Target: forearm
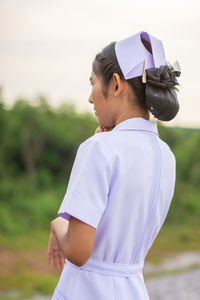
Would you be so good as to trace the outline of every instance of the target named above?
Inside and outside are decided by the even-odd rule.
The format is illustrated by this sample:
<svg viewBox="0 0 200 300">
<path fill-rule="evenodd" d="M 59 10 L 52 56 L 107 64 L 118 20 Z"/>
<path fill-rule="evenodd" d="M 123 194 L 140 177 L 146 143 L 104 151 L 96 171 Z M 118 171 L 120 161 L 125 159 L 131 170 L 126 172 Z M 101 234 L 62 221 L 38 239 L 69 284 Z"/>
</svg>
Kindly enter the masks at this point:
<svg viewBox="0 0 200 300">
<path fill-rule="evenodd" d="M 96 230 L 91 226 L 73 217 L 71 217 L 69 222 L 61 217 L 58 217 L 51 222 L 51 229 L 55 236 L 58 244 L 62 252 L 63 256 L 73 263 L 79 266 L 83 265 L 87 261 L 91 255 L 93 249 L 94 241 Z"/>
</svg>

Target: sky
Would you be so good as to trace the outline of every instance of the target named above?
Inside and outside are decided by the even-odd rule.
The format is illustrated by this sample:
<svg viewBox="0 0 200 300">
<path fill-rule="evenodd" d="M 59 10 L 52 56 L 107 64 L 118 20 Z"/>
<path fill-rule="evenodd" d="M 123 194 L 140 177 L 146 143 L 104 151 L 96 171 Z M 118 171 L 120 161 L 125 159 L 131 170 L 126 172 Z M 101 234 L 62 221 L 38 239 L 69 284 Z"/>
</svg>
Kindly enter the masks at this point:
<svg viewBox="0 0 200 300">
<path fill-rule="evenodd" d="M 91 89 L 89 81 L 92 62 L 96 54 L 111 42 L 121 40 L 142 30 L 146 31 L 162 40 L 167 60 L 171 63 L 178 60 L 181 67 L 181 76 L 178 80 L 180 84 L 178 96 L 180 105 L 179 112 L 175 119 L 166 123 L 168 125 L 200 128 L 200 100 L 198 88 L 200 84 L 199 78 L 200 60 L 199 56 L 200 50 L 200 0 L 179 0 L 175 1 L 145 0 L 136 1 L 132 0 L 103 0 L 99 1 L 93 0 L 75 0 L 71 1 L 65 0 L 0 0 L 0 84 L 3 88 L 3 96 L 8 106 L 13 104 L 16 98 L 25 98 L 33 101 L 39 95 L 45 95 L 53 106 L 57 106 L 64 102 L 72 102 L 80 112 L 88 111 L 94 114 L 92 106 L 88 101 Z"/>
</svg>

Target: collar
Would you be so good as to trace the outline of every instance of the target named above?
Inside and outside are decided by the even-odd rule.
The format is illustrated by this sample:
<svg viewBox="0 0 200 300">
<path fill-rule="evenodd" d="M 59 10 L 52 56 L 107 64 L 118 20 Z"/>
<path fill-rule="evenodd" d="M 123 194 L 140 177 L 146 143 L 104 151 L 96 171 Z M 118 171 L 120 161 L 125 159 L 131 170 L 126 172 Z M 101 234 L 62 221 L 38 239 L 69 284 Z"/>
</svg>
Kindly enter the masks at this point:
<svg viewBox="0 0 200 300">
<path fill-rule="evenodd" d="M 122 131 L 126 130 L 135 131 L 144 131 L 152 133 L 158 135 L 157 122 L 155 121 L 146 120 L 146 119 L 140 117 L 138 118 L 130 118 L 123 121 L 117 124 L 112 130 L 113 131 L 118 131 L 116 130 Z"/>
</svg>

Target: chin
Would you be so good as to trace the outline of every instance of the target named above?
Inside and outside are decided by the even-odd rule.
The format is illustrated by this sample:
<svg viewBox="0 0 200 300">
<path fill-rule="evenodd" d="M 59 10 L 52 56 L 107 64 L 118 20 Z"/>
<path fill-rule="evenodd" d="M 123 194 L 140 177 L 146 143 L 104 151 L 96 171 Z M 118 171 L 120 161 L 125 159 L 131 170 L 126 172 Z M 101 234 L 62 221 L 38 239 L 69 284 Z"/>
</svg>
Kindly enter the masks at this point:
<svg viewBox="0 0 200 300">
<path fill-rule="evenodd" d="M 97 114 L 97 122 L 99 126 L 103 126 L 101 121 L 98 116 Z"/>
</svg>

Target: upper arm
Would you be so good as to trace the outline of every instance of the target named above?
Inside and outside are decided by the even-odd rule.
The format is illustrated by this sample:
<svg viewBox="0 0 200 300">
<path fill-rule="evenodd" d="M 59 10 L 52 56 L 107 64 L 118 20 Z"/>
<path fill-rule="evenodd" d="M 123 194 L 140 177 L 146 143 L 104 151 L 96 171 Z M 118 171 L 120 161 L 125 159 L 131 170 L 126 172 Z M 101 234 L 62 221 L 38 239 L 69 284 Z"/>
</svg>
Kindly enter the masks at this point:
<svg viewBox="0 0 200 300">
<path fill-rule="evenodd" d="M 94 244 L 96 229 L 93 227 L 87 224 L 76 218 L 71 216 L 69 223 L 68 231 L 67 236 L 67 251 L 66 255 L 68 260 L 75 264 L 79 266 L 83 265 L 89 258 L 91 256 Z"/>
<path fill-rule="evenodd" d="M 97 228 L 105 210 L 108 202 L 111 176 L 111 164 L 107 156 L 107 153 L 102 146 L 102 144 L 97 141 L 90 140 L 90 141 L 80 147 L 79 147 L 73 166 L 70 176 L 65 196 L 59 209 L 58 214 L 69 221 L 72 216 L 89 225 L 97 229 Z"/>
<path fill-rule="evenodd" d="M 66 193 L 63 200 L 58 213 L 60 216 L 66 218 L 69 222 L 68 235 L 67 233 L 66 257 L 72 262 L 78 265 L 83 265 L 90 257 L 93 249 L 95 234 L 108 202 L 109 189 L 111 174 L 111 168 L 110 161 L 108 160 L 106 152 L 101 143 L 95 140 L 91 140 L 79 147 L 72 169 Z"/>
</svg>

